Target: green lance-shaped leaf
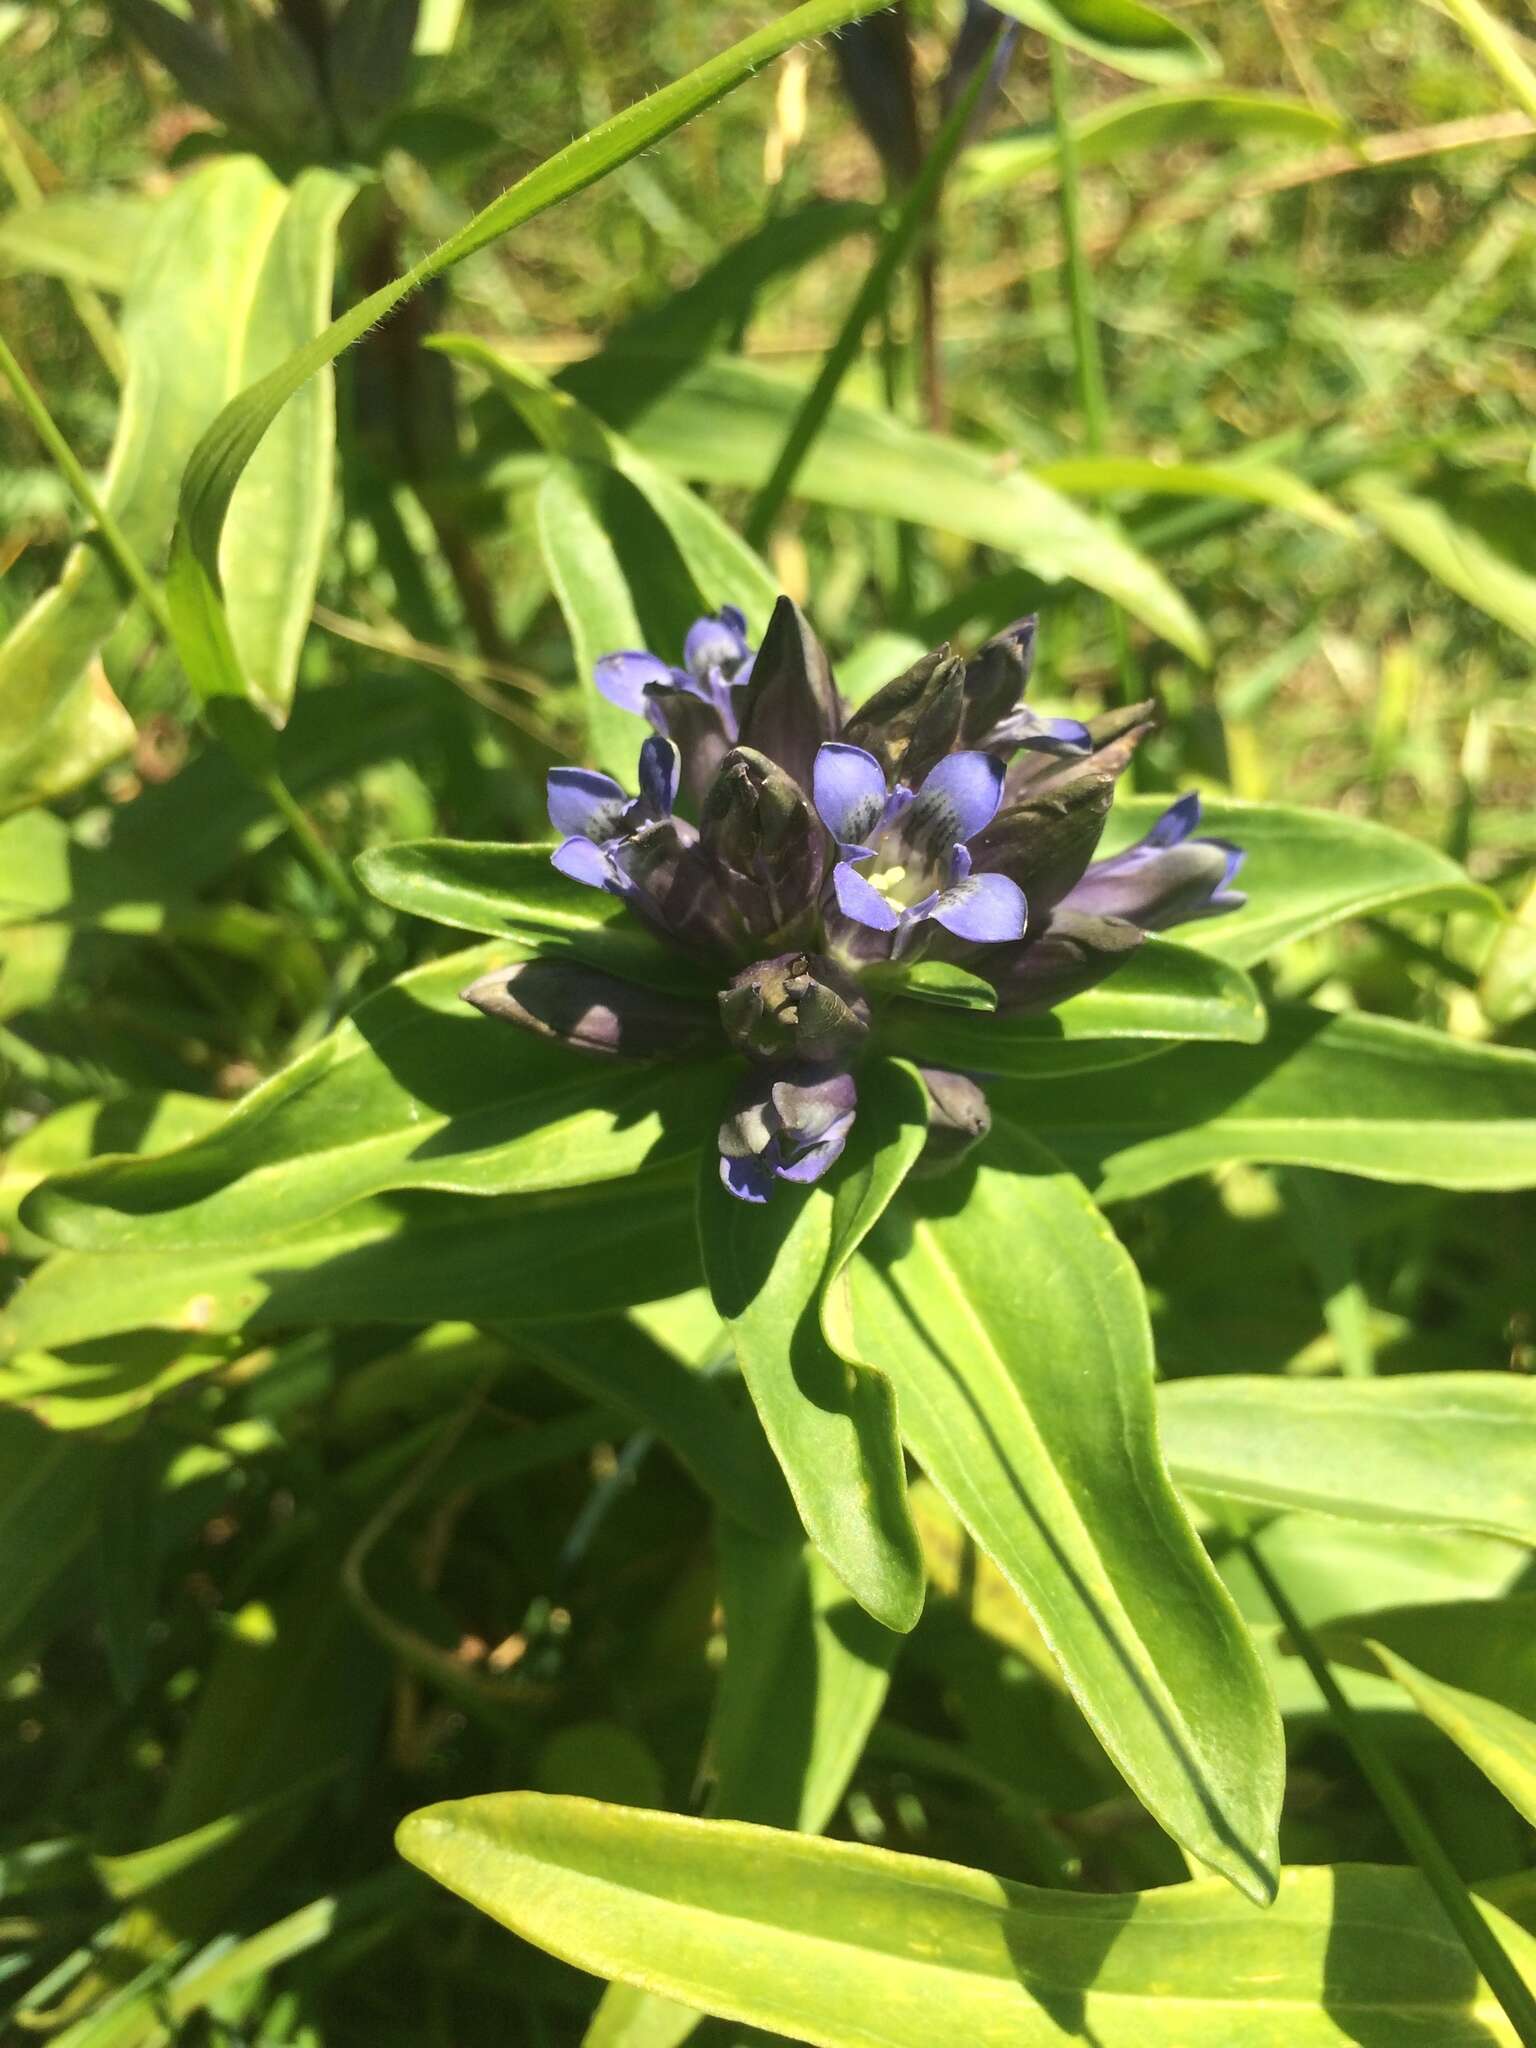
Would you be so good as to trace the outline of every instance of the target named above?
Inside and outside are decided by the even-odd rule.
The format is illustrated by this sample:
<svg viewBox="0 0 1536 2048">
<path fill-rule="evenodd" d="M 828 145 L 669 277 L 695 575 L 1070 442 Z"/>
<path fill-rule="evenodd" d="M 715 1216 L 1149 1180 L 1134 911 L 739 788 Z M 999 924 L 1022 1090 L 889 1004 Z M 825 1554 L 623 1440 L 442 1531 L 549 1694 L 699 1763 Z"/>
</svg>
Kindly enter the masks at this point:
<svg viewBox="0 0 1536 2048">
<path fill-rule="evenodd" d="M 331 170 L 307 170 L 289 191 L 256 158 L 236 156 L 194 174 L 153 216 L 121 326 L 129 369 L 104 498 L 133 549 L 151 561 L 159 555 L 172 523 L 178 477 L 197 439 L 222 404 L 250 377 L 314 333 L 328 311 L 337 221 L 356 187 Z M 258 699 L 273 717 L 286 711 L 315 585 L 328 514 L 333 425 L 329 383 L 321 381 L 307 392 L 243 483 L 231 509 L 223 553 L 234 630 Z M 124 611 L 126 598 L 109 565 L 93 546 L 81 545 L 67 563 L 60 583 L 21 620 L 0 654 L 0 780 L 14 787 L 12 802 L 49 794 L 90 772 L 132 737 L 121 716 L 113 733 L 107 698 L 81 675 Z M 81 740 L 81 719 L 107 748 L 95 758 Z"/>
<path fill-rule="evenodd" d="M 985 452 L 905 424 L 889 414 L 842 402 L 833 404 L 795 476 L 795 497 L 947 531 L 1006 553 L 1045 583 L 1073 579 L 1110 597 L 1197 662 L 1208 660 L 1208 643 L 1200 622 L 1158 569 L 1111 526 L 1022 470 L 1002 474 Z M 626 358 L 618 353 L 585 365 L 580 388 L 590 404 L 621 421 L 631 444 L 684 478 L 756 489 L 767 479 L 804 397 L 803 387 L 743 361 L 719 359 L 684 368 L 635 411 Z"/>
<path fill-rule="evenodd" d="M 20 206 L 0 216 L 0 274 L 43 275 L 121 296 L 131 288 L 157 203 L 142 194 L 102 191 L 91 195 L 59 194 Z"/>
<path fill-rule="evenodd" d="M 1137 150 L 1172 148 L 1189 142 L 1271 140 L 1321 146 L 1349 132 L 1344 120 L 1292 97 L 1223 87 L 1191 87 L 1125 95 L 1080 116 L 1073 124 L 1073 138 L 1080 167 L 1122 162 Z M 1006 134 L 974 145 L 957 169 L 954 182 L 957 195 L 972 197 L 1052 168 L 1057 160 L 1058 142 L 1053 130 Z"/>
<path fill-rule="evenodd" d="M 714 610 L 730 601 L 747 614 L 750 639 L 760 639 L 780 594 L 778 580 L 764 562 L 704 500 L 640 452 L 571 393 L 549 382 L 533 369 L 503 355 L 470 335 L 445 334 L 433 337 L 430 345 L 489 374 L 493 387 L 511 402 L 549 453 L 608 468 L 623 476 L 646 500 L 670 534 L 705 603 Z"/>
<path fill-rule="evenodd" d="M 1519 1188 L 1536 1183 L 1536 1054 L 1464 1042 L 1398 1020 L 1353 1013 L 1331 1014 L 1302 1005 L 1275 1005 L 1264 1044 L 1191 1046 L 1116 1072 L 1048 1083 L 1002 1082 L 988 1087 L 995 1117 L 1031 1132 L 1070 1163 L 1104 1203 L 1131 1199 L 1233 1160 L 1316 1167 L 1378 1180 L 1470 1190 Z"/>
<path fill-rule="evenodd" d="M 544 568 L 568 629 L 586 725 L 586 755 L 594 765 L 632 787 L 641 736 L 635 718 L 592 686 L 595 664 L 603 654 L 642 647 L 645 641 L 627 576 L 606 527 L 599 494 L 604 473 L 592 464 L 557 458 L 537 491 L 536 526 Z"/>
<path fill-rule="evenodd" d="M 1344 488 L 1350 501 L 1426 571 L 1465 600 L 1529 640 L 1536 640 L 1536 495 L 1522 479 L 1503 479 L 1448 469 L 1416 489 L 1405 489 L 1391 477 L 1374 472 L 1352 478 Z"/>
<path fill-rule="evenodd" d="M 460 929 L 508 940 L 532 954 L 565 955 L 647 986 L 696 993 L 711 1000 L 718 982 L 696 963 L 651 935 L 621 899 L 571 881 L 551 867 L 549 846 L 428 840 L 370 849 L 356 863 L 359 877 L 372 894 L 396 909 Z"/>
<path fill-rule="evenodd" d="M 764 1206 L 735 1199 L 721 1184 L 719 1159 L 709 1150 L 700 1166 L 699 1229 L 705 1271 L 717 1309 L 728 1326 L 739 1363 L 808 1535 L 861 1605 L 886 1626 L 904 1632 L 916 1623 L 924 1598 L 921 1553 L 906 1498 L 905 1474 L 891 1389 L 884 1375 L 841 1356 L 823 1332 L 819 1302 L 855 1246 L 881 1213 L 923 1146 L 927 1102 L 911 1070 L 870 1061 L 860 1071 L 858 1116 L 840 1171 L 850 1182 L 841 1217 L 828 1187 L 800 1190 L 784 1183 Z"/>
<path fill-rule="evenodd" d="M 1249 1638 L 1176 1499 L 1158 1444 L 1147 1311 L 1133 1266 L 1073 1176 L 1029 1137 L 995 1128 L 972 1171 L 904 1189 L 849 1270 L 851 1318 L 862 1356 L 877 1360 L 894 1384 L 903 1434 L 920 1465 L 1031 1611 L 1088 1720 L 1141 1801 L 1185 1848 L 1257 1898 L 1271 1894 L 1277 1865 L 1275 1833 L 1283 1775 L 1278 1715 Z"/>
<path fill-rule="evenodd" d="M 827 2048 L 923 2048 L 958 2039 L 986 2048 L 1058 2048 L 1070 2038 L 1109 2048 L 1341 2048 L 1418 2039 L 1437 2048 L 1514 2048 L 1515 2037 L 1417 1871 L 1364 1865 L 1287 1869 L 1274 1904 L 1263 1911 L 1209 1880 L 1116 1897 L 1036 1890 L 953 1864 L 721 1821 L 696 1820 L 526 1792 L 428 1806 L 403 1822 L 396 1840 L 407 1859 L 516 1933 L 586 1970 L 623 1977 L 732 2020 Z M 1536 1942 L 1493 1908 L 1483 1908 L 1524 1972 L 1536 1979 Z"/>
<path fill-rule="evenodd" d="M 1000 11 L 1060 42 L 1066 43 L 1123 74 L 1153 83 L 1169 83 L 1219 74 L 1220 60 L 1204 39 L 1143 0 L 997 0 Z"/>
<path fill-rule="evenodd" d="M 47 1606 L 53 1589 L 92 1543 L 104 1485 L 111 1463 L 110 1449 L 99 1441 L 55 1438 L 29 1415 L 0 1410 L 0 1653 L 8 1661 L 25 1650 L 33 1631 L 47 1631 L 56 1623 Z"/>
<path fill-rule="evenodd" d="M 1536 1382 L 1508 1373 L 1454 1372 L 1365 1379 L 1325 1380 L 1224 1374 L 1174 1382 L 1159 1390 L 1159 1411 L 1165 1449 L 1177 1482 L 1194 1494 L 1270 1510 L 1297 1509 L 1407 1525 L 1469 1529 L 1536 1545 Z"/>
<path fill-rule="evenodd" d="M 1531 1823 L 1536 1826 L 1536 1596 L 1516 1594 L 1502 1599 L 1438 1603 L 1389 1609 L 1338 1620 L 1318 1632 L 1317 1641 L 1329 1659 L 1366 1671 L 1384 1671 L 1397 1681 L 1423 1713 L 1454 1741 Z"/>
<path fill-rule="evenodd" d="M 212 1132 L 158 1156 L 107 1158 L 43 1184 L 26 1201 L 29 1227 L 58 1244 L 84 1249 L 145 1251 L 158 1247 L 232 1246 L 332 1213 L 367 1195 L 413 1187 L 487 1196 L 531 1193 L 624 1177 L 710 1143 L 730 1084 L 726 1066 L 607 1059 L 548 1042 L 470 1008 L 460 997 L 465 985 L 505 961 L 510 948 L 486 946 L 415 969 L 361 1004 L 353 1016 L 242 1101 Z"/>
<path fill-rule="evenodd" d="M 1103 984 L 1071 999 L 1046 1017 L 1005 1017 L 906 999 L 893 1004 L 880 1018 L 881 1039 L 891 1050 L 926 1063 L 992 1075 L 1033 1078 L 1097 1070 L 1159 1050 L 1159 1041 L 1261 1041 L 1266 1031 L 1266 1013 L 1254 986 L 1245 972 L 1171 941 L 1151 937 Z"/>
<path fill-rule="evenodd" d="M 1212 797 L 1202 800 L 1201 835 L 1231 841 L 1246 854 L 1238 885 L 1250 899 L 1242 909 L 1179 928 L 1179 943 L 1244 969 L 1257 965 L 1279 948 L 1343 920 L 1409 906 L 1431 910 L 1472 909 L 1497 917 L 1500 907 L 1491 892 L 1472 882 L 1459 865 L 1431 845 L 1375 823 L 1314 809 Z M 1165 806 L 1162 799 L 1128 795 L 1115 803 L 1105 835 L 1103 852 L 1110 853 L 1143 835 Z"/>
<path fill-rule="evenodd" d="M 1356 535 L 1354 523 L 1317 490 L 1289 471 L 1266 463 L 1238 461 L 1223 464 L 1171 461 L 1129 456 L 1088 456 L 1061 459 L 1041 465 L 1035 473 L 1042 482 L 1073 497 L 1093 498 L 1121 493 L 1224 498 L 1285 511 L 1347 538 Z"/>
<path fill-rule="evenodd" d="M 142 254 L 123 308 L 121 335 L 128 371 L 102 497 L 131 547 L 145 561 L 158 558 L 172 527 L 178 478 L 198 438 L 237 383 L 252 281 L 247 269 L 265 251 L 285 205 L 285 189 L 256 158 L 235 156 L 196 171 L 155 210 L 144 233 Z M 59 582 L 23 615 L 0 648 L 0 810 L 35 801 L 85 779 L 132 740 L 132 726 L 110 693 L 87 678 L 87 667 L 115 628 L 130 599 L 105 554 L 89 541 L 72 550 Z M 287 337 L 289 347 L 304 337 L 301 328 Z"/>
<path fill-rule="evenodd" d="M 235 487 L 280 411 L 306 384 L 409 294 L 501 235 L 596 181 L 682 125 L 803 38 L 820 35 L 875 9 L 882 0 L 809 0 L 802 5 L 574 141 L 520 180 L 418 264 L 359 303 L 232 400 L 202 437 L 185 468 L 167 589 L 180 655 L 202 698 L 260 704 L 260 687 L 245 669 L 226 609 L 221 578 L 221 537 Z"/>
<path fill-rule="evenodd" d="M 202 1336 L 268 1331 L 312 1320 L 339 1325 L 452 1319 L 519 1323 L 599 1316 L 680 1292 L 698 1282 L 698 1254 L 692 1228 L 692 1168 L 687 1162 L 617 1183 L 543 1196 L 470 1198 L 413 1191 L 358 1202 L 326 1218 L 239 1245 L 112 1254 L 62 1252 L 39 1268 L 0 1313 L 0 1359 L 32 1351 L 53 1352 L 145 1327 Z"/>
<path fill-rule="evenodd" d="M 766 1542 L 722 1521 L 718 1537 L 727 1655 L 706 1748 L 706 1763 L 716 1773 L 709 1811 L 724 1819 L 754 1821 L 815 1834 L 828 1825 L 886 1695 L 891 1663 L 901 1639 L 860 1610 L 812 1546 L 795 1541 Z M 620 1981 L 609 1986 L 583 2039 L 582 2048 L 679 2048 L 699 2023 L 699 2012 Z"/>
</svg>

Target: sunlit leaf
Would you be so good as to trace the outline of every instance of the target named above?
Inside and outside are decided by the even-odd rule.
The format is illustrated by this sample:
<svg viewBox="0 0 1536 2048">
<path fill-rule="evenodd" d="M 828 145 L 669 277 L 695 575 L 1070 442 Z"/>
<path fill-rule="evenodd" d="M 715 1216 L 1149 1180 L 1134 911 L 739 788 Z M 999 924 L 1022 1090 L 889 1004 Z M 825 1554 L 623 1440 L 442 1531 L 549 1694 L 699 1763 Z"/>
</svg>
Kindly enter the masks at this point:
<svg viewBox="0 0 1536 2048">
<path fill-rule="evenodd" d="M 1083 166 L 1121 162 L 1136 150 L 1165 148 L 1192 141 L 1238 142 L 1253 139 L 1272 139 L 1320 146 L 1338 139 L 1347 126 L 1339 117 L 1292 97 L 1221 87 L 1194 87 L 1125 95 L 1079 116 L 1073 124 L 1078 161 Z M 1054 130 L 1004 135 L 974 145 L 955 173 L 955 189 L 959 195 L 979 194 L 1053 167 L 1058 153 Z"/>
<path fill-rule="evenodd" d="M 1034 1890 L 948 1863 L 732 1823 L 703 1821 L 518 1792 L 431 1806 L 406 1818 L 397 1837 L 405 1857 L 515 1932 L 590 1971 L 622 1977 L 737 2021 L 827 2048 L 922 2048 L 957 2037 L 1018 2048 L 1059 2048 L 1064 2026 L 1104 2048 L 1245 2048 L 1283 2039 L 1287 2048 L 1329 2048 L 1414 2034 L 1449 2044 L 1515 2039 L 1417 1871 L 1359 1865 L 1287 1869 L 1275 1904 L 1261 1910 L 1210 1881 L 1113 1896 Z M 1536 1942 L 1491 1907 L 1483 1909 L 1525 1975 L 1536 1982 Z"/>
<path fill-rule="evenodd" d="M 1342 1380 L 1223 1374 L 1173 1382 L 1159 1390 L 1159 1411 L 1164 1445 L 1176 1480 L 1192 1493 L 1270 1509 L 1297 1509 L 1415 1526 L 1470 1529 L 1536 1545 L 1536 1464 L 1529 1452 L 1536 1421 L 1536 1382 L 1513 1374 L 1458 1372 Z"/>
<path fill-rule="evenodd" d="M 895 1388 L 902 1433 L 926 1474 L 1028 1606 L 1088 1721 L 1138 1796 L 1181 1845 L 1257 1898 L 1269 1894 L 1277 1861 L 1274 1832 L 1283 1772 L 1278 1719 L 1249 1640 L 1175 1497 L 1156 1442 L 1150 1333 L 1137 1274 L 1076 1180 L 1029 1137 L 993 1129 L 959 1203 L 955 1177 L 906 1186 L 849 1269 L 852 1323 L 863 1357 L 878 1361 Z"/>
<path fill-rule="evenodd" d="M 1170 82 L 1213 75 L 1221 70 L 1219 59 L 1204 38 L 1142 0 L 996 0 L 1000 10 L 1028 26 L 1080 50 L 1100 62 L 1127 75 L 1152 82 Z"/>
</svg>

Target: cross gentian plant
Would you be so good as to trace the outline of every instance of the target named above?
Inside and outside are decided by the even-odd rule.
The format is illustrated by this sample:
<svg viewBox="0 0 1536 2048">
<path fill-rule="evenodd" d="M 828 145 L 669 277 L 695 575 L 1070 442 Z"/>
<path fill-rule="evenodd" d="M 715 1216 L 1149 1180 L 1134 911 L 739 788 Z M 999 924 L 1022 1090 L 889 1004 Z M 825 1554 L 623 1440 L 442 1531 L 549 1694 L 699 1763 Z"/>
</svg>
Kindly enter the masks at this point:
<svg viewBox="0 0 1536 2048">
<path fill-rule="evenodd" d="M 1119 777 L 1149 728 L 1150 703 L 1082 722 L 1042 718 L 1022 701 L 1032 663 L 1036 621 L 1018 622 L 966 660 L 938 648 L 850 713 L 840 702 L 825 653 L 799 609 L 781 597 L 759 650 L 749 646 L 744 615 L 731 606 L 691 627 L 680 668 L 640 651 L 614 653 L 598 663 L 597 686 L 657 728 L 640 747 L 635 797 L 608 776 L 576 767 L 551 771 L 548 791 L 557 869 L 574 880 L 618 895 L 652 930 L 719 978 L 716 1011 L 576 963 L 546 958 L 488 976 L 464 993 L 480 1008 L 588 1052 L 639 1058 L 693 1058 L 728 1044 L 746 1064 L 719 1131 L 721 1177 L 735 1196 L 764 1202 L 777 1182 L 814 1183 L 837 1161 L 857 1113 L 856 1067 L 885 991 L 924 958 L 947 962 L 992 984 L 1000 1016 L 1042 1013 L 1114 972 L 1152 931 L 1237 907 L 1238 848 L 1197 836 L 1199 797 L 1182 796 L 1138 843 L 1104 860 L 1093 860 Z M 984 1096 L 969 1077 L 930 1072 L 930 1167 L 951 1163 L 988 1127 Z"/>
</svg>

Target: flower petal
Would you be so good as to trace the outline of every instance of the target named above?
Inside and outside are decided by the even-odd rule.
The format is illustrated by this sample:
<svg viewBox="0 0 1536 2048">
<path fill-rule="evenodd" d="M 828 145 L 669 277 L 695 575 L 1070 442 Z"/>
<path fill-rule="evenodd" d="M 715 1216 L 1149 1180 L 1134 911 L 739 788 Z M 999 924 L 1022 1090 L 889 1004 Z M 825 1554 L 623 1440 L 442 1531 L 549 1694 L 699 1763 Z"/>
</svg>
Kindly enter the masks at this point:
<svg viewBox="0 0 1536 2048">
<path fill-rule="evenodd" d="M 745 657 L 748 650 L 745 634 L 745 618 L 737 607 L 725 606 L 718 615 L 708 615 L 697 620 L 690 626 L 684 644 L 684 665 L 691 675 L 704 678 L 712 668 L 730 670 Z"/>
<path fill-rule="evenodd" d="M 941 891 L 928 915 L 955 936 L 973 943 L 989 944 L 1013 942 L 1023 937 L 1027 922 L 1027 905 L 1023 892 L 1011 879 L 997 872 L 970 876 Z"/>
<path fill-rule="evenodd" d="M 824 1176 L 844 1149 L 854 1118 L 852 1112 L 830 1130 L 826 1136 L 795 1159 L 779 1167 L 778 1178 L 801 1185 L 814 1183 Z"/>
<path fill-rule="evenodd" d="M 564 840 L 551 854 L 551 863 L 561 873 L 582 884 L 622 893 L 621 880 L 611 856 L 601 847 L 583 836 L 572 836 Z"/>
<path fill-rule="evenodd" d="M 1201 800 L 1198 792 L 1190 791 L 1180 798 L 1159 817 L 1140 843 L 1147 847 L 1170 847 L 1185 841 L 1198 826 L 1201 816 Z"/>
<path fill-rule="evenodd" d="M 602 656 L 594 665 L 594 681 L 601 694 L 620 707 L 641 716 L 649 715 L 645 694 L 647 686 L 654 683 L 674 683 L 679 679 L 672 667 L 646 651 L 621 651 Z"/>
<path fill-rule="evenodd" d="M 589 841 L 604 841 L 619 834 L 630 799 L 617 780 L 598 772 L 575 767 L 556 767 L 547 774 L 547 805 L 551 827 L 564 838 L 578 836 Z"/>
<path fill-rule="evenodd" d="M 756 1204 L 766 1203 L 771 1196 L 775 1175 L 773 1169 L 759 1157 L 722 1157 L 720 1161 L 720 1177 L 727 1190 L 739 1199 Z"/>
<path fill-rule="evenodd" d="M 641 803 L 651 819 L 670 817 L 676 795 L 680 770 L 680 750 L 670 739 L 657 734 L 648 738 L 641 747 L 638 765 L 638 784 Z"/>
<path fill-rule="evenodd" d="M 887 798 L 886 778 L 877 760 L 863 749 L 838 742 L 828 742 L 818 748 L 813 767 L 813 800 L 823 823 L 842 847 L 862 847 L 884 814 Z"/>
<path fill-rule="evenodd" d="M 846 860 L 834 868 L 833 883 L 838 904 L 845 916 L 857 923 L 885 932 L 894 931 L 900 921 L 899 911 Z"/>
<path fill-rule="evenodd" d="M 947 755 L 930 771 L 901 823 L 902 837 L 934 858 L 983 831 L 995 815 L 1001 800 L 1005 771 L 1002 762 L 987 753 L 966 751 Z"/>
</svg>

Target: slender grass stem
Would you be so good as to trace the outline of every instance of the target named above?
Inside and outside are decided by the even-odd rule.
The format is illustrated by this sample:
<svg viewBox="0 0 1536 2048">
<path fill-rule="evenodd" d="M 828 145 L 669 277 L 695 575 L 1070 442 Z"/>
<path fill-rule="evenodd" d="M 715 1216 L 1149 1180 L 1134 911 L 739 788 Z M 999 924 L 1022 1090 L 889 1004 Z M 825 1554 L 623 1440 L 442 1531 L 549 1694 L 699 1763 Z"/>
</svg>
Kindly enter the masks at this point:
<svg viewBox="0 0 1536 2048">
<path fill-rule="evenodd" d="M 836 394 L 861 347 L 868 325 L 885 307 L 895 276 L 929 223 L 934 201 L 964 138 L 1003 31 L 946 118 L 900 208 L 884 232 L 879 249 L 847 315 L 795 417 L 772 470 L 751 508 L 745 527 L 746 539 L 761 552 L 802 464 L 824 424 Z"/>
<path fill-rule="evenodd" d="M 100 496 L 3 336 L 0 336 L 0 371 L 12 389 L 20 407 L 71 490 L 95 526 L 118 569 L 148 609 L 158 629 L 169 640 L 172 636 L 170 616 L 163 594 L 151 578 L 139 556 Z"/>
<path fill-rule="evenodd" d="M 1345 1698 L 1316 1642 L 1255 1543 L 1245 1537 L 1243 1549 L 1276 1614 L 1323 1695 L 1335 1725 L 1402 1842 L 1428 1882 L 1524 2048 L 1536 2048 L 1536 1997 L 1481 1912 L 1398 1770 L 1379 1747 L 1366 1722 Z"/>
<path fill-rule="evenodd" d="M 1070 59 L 1064 46 L 1053 37 L 1048 40 L 1051 101 L 1058 155 L 1058 186 L 1066 286 L 1074 349 L 1075 369 L 1086 444 L 1090 455 L 1102 455 L 1108 439 L 1109 405 L 1095 305 L 1092 273 L 1086 251 L 1082 222 L 1080 162 L 1072 121 Z M 1109 611 L 1123 703 L 1136 703 L 1142 694 L 1127 623 L 1120 607 L 1110 602 Z"/>
</svg>

